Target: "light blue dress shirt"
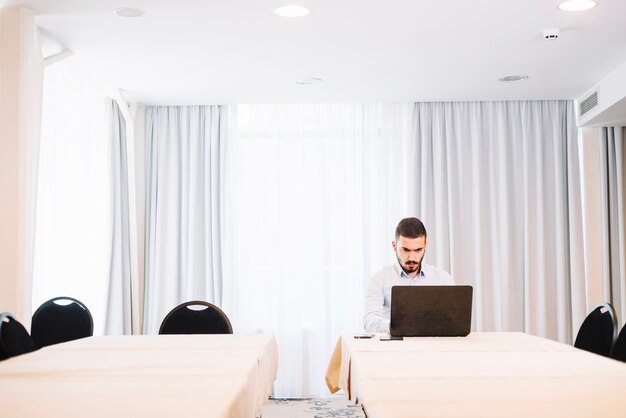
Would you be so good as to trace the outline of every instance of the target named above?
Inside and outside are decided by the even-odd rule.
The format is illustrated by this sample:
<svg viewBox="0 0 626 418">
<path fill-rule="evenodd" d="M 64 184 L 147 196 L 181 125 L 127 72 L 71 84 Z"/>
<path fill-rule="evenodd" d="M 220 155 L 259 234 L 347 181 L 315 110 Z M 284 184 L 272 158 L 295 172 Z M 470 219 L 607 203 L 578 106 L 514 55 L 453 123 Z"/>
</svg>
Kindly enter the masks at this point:
<svg viewBox="0 0 626 418">
<path fill-rule="evenodd" d="M 422 285 L 455 285 L 454 281 L 448 272 L 431 265 L 422 264 L 421 272 L 414 278 L 408 277 L 397 262 L 396 263 L 381 270 L 372 276 L 369 282 L 365 297 L 365 306 L 363 323 L 365 331 L 374 333 L 378 332 L 389 333 L 390 319 L 391 287 L 399 285 L 413 286 Z"/>
</svg>

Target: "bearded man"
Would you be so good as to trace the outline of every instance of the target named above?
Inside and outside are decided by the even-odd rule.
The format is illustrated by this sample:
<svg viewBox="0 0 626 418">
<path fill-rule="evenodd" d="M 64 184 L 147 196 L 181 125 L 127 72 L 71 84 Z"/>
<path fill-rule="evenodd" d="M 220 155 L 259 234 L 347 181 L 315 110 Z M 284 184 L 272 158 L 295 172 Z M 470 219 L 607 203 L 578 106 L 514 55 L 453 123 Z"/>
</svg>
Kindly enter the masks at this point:
<svg viewBox="0 0 626 418">
<path fill-rule="evenodd" d="M 427 245 L 427 235 L 425 227 L 419 219 L 413 217 L 402 219 L 398 224 L 395 233 L 395 239 L 392 243 L 392 247 L 396 255 L 397 262 L 383 269 L 371 277 L 365 298 L 365 306 L 363 323 L 366 332 L 379 333 L 389 333 L 390 320 L 391 290 L 392 286 L 404 285 L 408 286 L 429 285 L 455 285 L 454 281 L 448 272 L 431 265 L 424 264 L 423 260 Z"/>
</svg>

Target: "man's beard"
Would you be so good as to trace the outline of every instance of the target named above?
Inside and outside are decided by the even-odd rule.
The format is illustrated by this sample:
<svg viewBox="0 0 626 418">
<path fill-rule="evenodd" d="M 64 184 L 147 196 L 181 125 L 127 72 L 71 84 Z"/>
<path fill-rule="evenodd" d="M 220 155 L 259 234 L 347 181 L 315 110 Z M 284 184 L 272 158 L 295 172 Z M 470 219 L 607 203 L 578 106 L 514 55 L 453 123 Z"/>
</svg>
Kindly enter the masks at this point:
<svg viewBox="0 0 626 418">
<path fill-rule="evenodd" d="M 417 272 L 419 273 L 421 270 L 421 266 L 424 256 L 418 261 L 413 261 L 403 264 L 401 258 L 397 255 L 398 262 L 401 267 L 406 274 L 411 274 Z"/>
</svg>

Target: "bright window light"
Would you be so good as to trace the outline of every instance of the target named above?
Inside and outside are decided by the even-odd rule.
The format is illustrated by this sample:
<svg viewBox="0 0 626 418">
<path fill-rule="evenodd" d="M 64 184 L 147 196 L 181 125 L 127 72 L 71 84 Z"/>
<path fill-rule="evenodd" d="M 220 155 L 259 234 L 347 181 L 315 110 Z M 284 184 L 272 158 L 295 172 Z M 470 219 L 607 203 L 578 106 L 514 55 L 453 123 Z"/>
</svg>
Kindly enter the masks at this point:
<svg viewBox="0 0 626 418">
<path fill-rule="evenodd" d="M 42 110 L 42 122 L 38 180 L 32 304 L 34 309 L 50 298 L 62 295 L 72 296 L 82 301 L 89 307 L 94 319 L 94 335 L 102 335 L 104 331 L 111 259 L 110 253 L 113 215 L 111 144 L 106 139 L 104 93 L 88 82 L 74 75 L 63 61 L 45 68 Z"/>
</svg>

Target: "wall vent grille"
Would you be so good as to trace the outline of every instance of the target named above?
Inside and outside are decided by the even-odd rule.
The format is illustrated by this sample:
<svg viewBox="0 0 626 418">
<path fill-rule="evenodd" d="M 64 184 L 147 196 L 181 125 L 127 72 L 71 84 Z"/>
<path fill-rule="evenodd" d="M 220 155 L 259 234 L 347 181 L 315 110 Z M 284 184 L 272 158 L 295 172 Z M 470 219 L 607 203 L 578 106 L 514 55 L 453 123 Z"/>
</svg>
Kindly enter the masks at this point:
<svg viewBox="0 0 626 418">
<path fill-rule="evenodd" d="M 591 110 L 598 105 L 598 93 L 599 92 L 595 91 L 593 93 L 586 98 L 580 102 L 579 111 L 579 116 L 582 116 Z"/>
</svg>

